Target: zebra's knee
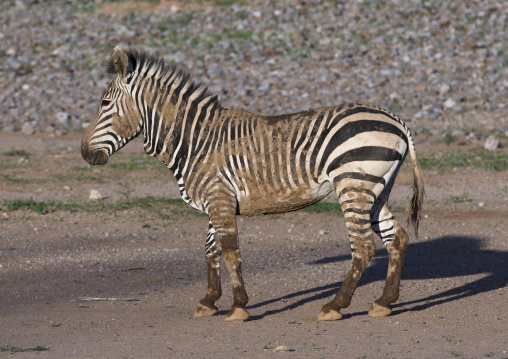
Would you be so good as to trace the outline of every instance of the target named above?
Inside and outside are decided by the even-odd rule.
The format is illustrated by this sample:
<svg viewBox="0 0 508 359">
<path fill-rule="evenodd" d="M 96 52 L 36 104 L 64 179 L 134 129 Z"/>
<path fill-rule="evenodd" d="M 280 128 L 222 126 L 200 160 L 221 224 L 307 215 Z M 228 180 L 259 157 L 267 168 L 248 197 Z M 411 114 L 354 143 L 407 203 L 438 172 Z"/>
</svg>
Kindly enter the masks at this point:
<svg viewBox="0 0 508 359">
<path fill-rule="evenodd" d="M 405 251 L 409 243 L 409 237 L 407 233 L 401 226 L 396 223 L 394 223 L 395 233 L 393 237 L 393 240 L 389 241 L 386 245 L 387 249 L 393 249 L 397 251 Z"/>
<path fill-rule="evenodd" d="M 369 238 L 354 241 L 352 248 L 353 248 L 353 265 L 363 272 L 366 268 L 368 264 L 373 256 L 375 251 L 375 247 L 374 240 L 369 235 Z"/>
</svg>

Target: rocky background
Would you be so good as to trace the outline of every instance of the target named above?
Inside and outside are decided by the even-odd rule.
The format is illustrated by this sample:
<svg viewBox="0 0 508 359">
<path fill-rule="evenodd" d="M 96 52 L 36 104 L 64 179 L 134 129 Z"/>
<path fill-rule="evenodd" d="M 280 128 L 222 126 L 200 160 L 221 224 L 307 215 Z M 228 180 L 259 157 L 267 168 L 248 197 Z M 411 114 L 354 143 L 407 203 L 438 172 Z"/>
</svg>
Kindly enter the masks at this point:
<svg viewBox="0 0 508 359">
<path fill-rule="evenodd" d="M 401 0 L 374 1 L 370 0 L 253 0 L 122 1 L 20 0 L 0 0 L 0 131 L 8 132 L 21 131 L 27 135 L 43 132 L 58 137 L 72 131 L 82 131 L 95 115 L 101 93 L 111 78 L 103 69 L 103 63 L 116 44 L 155 52 L 169 61 L 178 62 L 197 79 L 219 93 L 224 105 L 264 114 L 287 113 L 352 101 L 372 103 L 390 109 L 406 120 L 419 141 L 452 141 L 484 140 L 489 136 L 503 140 L 508 134 L 508 5 L 507 1 Z"/>
</svg>

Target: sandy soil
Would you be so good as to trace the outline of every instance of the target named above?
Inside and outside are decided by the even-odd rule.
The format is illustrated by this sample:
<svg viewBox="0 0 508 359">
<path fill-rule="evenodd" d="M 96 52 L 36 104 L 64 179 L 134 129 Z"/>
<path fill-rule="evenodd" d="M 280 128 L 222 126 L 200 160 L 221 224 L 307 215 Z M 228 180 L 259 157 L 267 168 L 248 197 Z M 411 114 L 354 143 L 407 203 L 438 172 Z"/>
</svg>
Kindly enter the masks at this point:
<svg viewBox="0 0 508 359">
<path fill-rule="evenodd" d="M 318 311 L 336 292 L 350 264 L 350 251 L 343 218 L 332 213 L 297 212 L 283 215 L 239 218 L 244 275 L 250 299 L 248 307 L 252 319 L 244 323 L 225 323 L 224 319 L 231 304 L 228 275 L 223 267 L 223 296 L 218 302 L 219 314 L 209 318 L 194 318 L 192 313 L 207 288 L 203 248 L 207 229 L 207 218 L 200 215 L 176 215 L 172 208 L 153 210 L 136 207 L 118 210 L 81 211 L 51 210 L 41 216 L 32 210 L 0 211 L 0 358 L 287 358 L 449 358 L 508 358 L 508 299 L 507 282 L 508 244 L 506 238 L 508 210 L 508 191 L 507 172 L 461 170 L 425 173 L 428 198 L 418 240 L 412 235 L 406 258 L 400 297 L 391 316 L 384 318 L 367 317 L 368 306 L 382 293 L 387 263 L 386 252 L 379 241 L 376 253 L 362 279 L 349 308 L 343 310 L 344 319 L 334 322 L 316 322 Z M 139 140 L 115 155 L 107 166 L 90 169 L 79 155 L 79 134 L 55 138 L 0 134 L 0 201 L 32 198 L 37 201 L 87 202 L 91 189 L 99 190 L 107 203 L 141 197 L 178 197 L 178 190 L 170 172 L 149 162 L 147 167 L 122 172 L 112 164 L 144 161 Z M 400 218 L 407 216 L 402 208 L 409 203 L 411 175 L 406 167 L 392 193 L 394 212 Z M 50 350 L 17 352 L 5 351 L 13 347 L 28 349 L 43 346 Z M 80 301 L 81 297 L 116 298 L 122 300 Z M 6 156 L 11 150 L 25 150 L 29 156 Z M 437 150 L 420 143 L 419 153 Z M 273 352 L 277 346 L 287 346 L 287 352 Z"/>
</svg>

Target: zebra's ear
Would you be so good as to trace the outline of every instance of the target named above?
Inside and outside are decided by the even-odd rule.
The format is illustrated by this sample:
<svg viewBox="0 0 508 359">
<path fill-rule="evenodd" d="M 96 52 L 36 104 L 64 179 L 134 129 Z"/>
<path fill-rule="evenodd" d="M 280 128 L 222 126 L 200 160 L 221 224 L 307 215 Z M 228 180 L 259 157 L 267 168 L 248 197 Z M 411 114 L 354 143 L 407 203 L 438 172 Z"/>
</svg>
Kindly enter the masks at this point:
<svg viewBox="0 0 508 359">
<path fill-rule="evenodd" d="M 120 77 L 125 78 L 127 74 L 129 67 L 129 58 L 127 54 L 118 46 L 116 46 L 113 51 L 111 56 L 114 67 L 116 71 Z"/>
</svg>

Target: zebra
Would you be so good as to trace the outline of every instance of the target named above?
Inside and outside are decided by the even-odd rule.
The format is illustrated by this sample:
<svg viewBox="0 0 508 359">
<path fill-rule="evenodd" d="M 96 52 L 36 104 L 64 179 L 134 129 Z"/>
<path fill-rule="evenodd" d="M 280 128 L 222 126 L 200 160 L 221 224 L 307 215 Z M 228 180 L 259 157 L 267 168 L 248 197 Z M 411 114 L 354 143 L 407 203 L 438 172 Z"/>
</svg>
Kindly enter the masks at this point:
<svg viewBox="0 0 508 359">
<path fill-rule="evenodd" d="M 313 109 L 299 113 L 265 116 L 222 106 L 216 94 L 175 64 L 167 65 L 162 57 L 134 49 L 123 49 L 116 46 L 106 64 L 106 72 L 117 75 L 102 94 L 98 113 L 82 137 L 81 155 L 90 165 L 105 165 L 112 154 L 143 132 L 145 153 L 163 162 L 175 176 L 183 199 L 188 205 L 209 216 L 209 228 L 205 243 L 205 257 L 207 265 L 207 291 L 194 313 L 196 317 L 212 316 L 217 312 L 216 302 L 222 293 L 219 269 L 221 256 L 229 272 L 234 301 L 225 321 L 246 321 L 250 315 L 245 308 L 248 298 L 243 279 L 236 216 L 281 213 L 297 210 L 315 203 L 334 191 L 342 209 L 351 246 L 352 263 L 335 297 L 320 310 L 317 320 L 339 320 L 342 316 L 339 310 L 348 307 L 362 274 L 375 251 L 374 232 L 380 237 L 389 255 L 387 277 L 382 296 L 373 302 L 367 313 L 375 318 L 391 314 L 391 306 L 398 298 L 402 268 L 409 237 L 389 210 L 388 198 L 398 172 L 408 152 L 413 172 L 413 191 L 408 217 L 417 237 L 424 196 L 424 186 L 412 136 L 406 124 L 391 112 L 375 106 L 356 103 Z"/>
</svg>

